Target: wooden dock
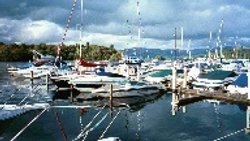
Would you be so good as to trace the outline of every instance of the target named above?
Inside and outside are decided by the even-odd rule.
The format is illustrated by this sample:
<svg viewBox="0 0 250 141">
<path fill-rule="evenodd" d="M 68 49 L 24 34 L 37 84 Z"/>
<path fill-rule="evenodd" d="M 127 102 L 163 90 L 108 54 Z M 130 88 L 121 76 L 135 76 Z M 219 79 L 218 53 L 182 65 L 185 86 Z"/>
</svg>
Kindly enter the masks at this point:
<svg viewBox="0 0 250 141">
<path fill-rule="evenodd" d="M 180 90 L 176 89 L 178 90 L 173 91 L 177 96 L 178 106 L 182 106 L 202 100 L 207 99 L 213 99 L 228 103 L 235 104 L 241 104 L 245 105 L 250 106 L 250 100 L 247 99 L 247 95 L 237 94 L 231 94 L 227 92 L 222 90 L 214 91 L 203 91 L 192 89 L 188 89 Z"/>
<path fill-rule="evenodd" d="M 205 91 L 201 90 L 192 89 L 191 87 L 191 83 L 188 83 L 187 85 L 187 89 L 182 88 L 182 84 L 178 85 L 177 85 L 175 90 L 172 89 L 171 82 L 170 80 L 163 82 L 167 91 L 171 91 L 176 94 L 176 101 L 174 101 L 178 104 L 175 106 L 184 106 L 190 103 L 192 103 L 207 99 L 212 99 L 228 103 L 233 104 L 241 104 L 245 105 L 250 106 L 250 100 L 247 99 L 247 94 L 244 95 L 240 94 L 231 94 L 224 90 L 213 91 L 203 90 Z"/>
</svg>

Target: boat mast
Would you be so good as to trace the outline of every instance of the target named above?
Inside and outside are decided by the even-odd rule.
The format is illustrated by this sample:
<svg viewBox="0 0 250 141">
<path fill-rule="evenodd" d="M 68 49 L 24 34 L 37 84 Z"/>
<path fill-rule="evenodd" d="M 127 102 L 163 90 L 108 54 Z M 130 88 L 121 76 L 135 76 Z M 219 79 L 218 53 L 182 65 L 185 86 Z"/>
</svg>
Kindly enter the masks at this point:
<svg viewBox="0 0 250 141">
<path fill-rule="evenodd" d="M 220 53 L 219 51 L 220 55 L 219 55 L 221 62 L 223 57 L 222 47 L 222 43 L 221 39 L 223 27 L 224 26 L 224 22 L 223 18 L 222 18 L 219 29 L 218 34 L 217 41 L 218 39 L 217 43 L 217 47 L 220 49 Z"/>
<path fill-rule="evenodd" d="M 139 56 L 140 54 L 139 58 L 142 58 L 142 52 L 140 48 L 141 46 L 142 48 L 141 40 L 142 34 L 141 23 L 142 17 L 141 19 L 140 4 L 140 0 L 137 0 L 137 19 L 138 17 L 137 22 L 137 29 L 138 27 L 137 36 L 137 46 L 139 50 L 138 49 L 139 53 Z"/>
<path fill-rule="evenodd" d="M 209 35 L 209 43 L 208 56 L 209 61 L 211 58 L 211 51 L 212 45 L 211 47 L 212 36 L 212 32 L 210 30 Z"/>
<path fill-rule="evenodd" d="M 140 46 L 141 34 L 141 21 L 140 8 L 140 2 L 141 1 L 137 0 L 137 9 L 138 23 L 138 46 L 137 44 L 138 48 Z"/>
<path fill-rule="evenodd" d="M 224 22 L 223 18 L 222 18 L 219 31 L 219 35 L 221 36 L 223 28 L 224 24 Z M 222 45 L 221 37 L 220 38 L 220 58 L 222 59 L 223 58 Z"/>
<path fill-rule="evenodd" d="M 80 48 L 79 54 L 80 60 L 82 57 L 82 35 L 83 21 L 83 0 L 81 0 L 81 8 L 80 17 L 81 15 L 80 20 L 80 47 L 79 50 Z"/>
<path fill-rule="evenodd" d="M 138 42 L 137 46 L 140 47 L 141 35 L 141 22 L 140 7 L 140 2 L 141 1 L 137 0 L 137 9 L 138 23 Z M 137 68 L 137 81 L 140 81 L 140 66 L 138 63 Z M 141 59 L 141 54 L 142 56 L 140 49 L 139 50 L 140 57 Z"/>
<path fill-rule="evenodd" d="M 175 26 L 174 40 L 175 38 L 174 47 L 174 59 L 176 62 L 177 49 L 177 34 L 176 36 L 177 32 L 177 28 Z"/>
<path fill-rule="evenodd" d="M 188 42 L 188 59 L 191 60 L 192 59 L 191 50 L 191 46 L 190 48 L 191 44 L 191 38 Z"/>
<path fill-rule="evenodd" d="M 69 24 L 70 25 L 74 10 L 75 10 L 75 5 L 76 7 L 77 0 L 74 0 L 73 3 L 72 8 L 70 12 L 70 14 L 67 21 L 66 27 L 65 27 L 61 43 L 58 45 L 57 50 L 57 57 L 59 58 L 60 57 L 60 53 L 61 49 L 62 48 L 67 34 L 69 28 Z"/>
<path fill-rule="evenodd" d="M 184 45 L 184 30 L 182 26 L 181 28 L 181 49 L 183 49 Z"/>
</svg>

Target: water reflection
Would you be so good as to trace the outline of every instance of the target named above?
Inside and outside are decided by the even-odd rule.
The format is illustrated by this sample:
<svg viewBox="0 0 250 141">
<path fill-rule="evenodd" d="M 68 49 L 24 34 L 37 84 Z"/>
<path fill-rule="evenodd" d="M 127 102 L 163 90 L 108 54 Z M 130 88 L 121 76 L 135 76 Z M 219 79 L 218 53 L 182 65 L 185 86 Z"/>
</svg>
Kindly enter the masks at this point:
<svg viewBox="0 0 250 141">
<path fill-rule="evenodd" d="M 246 127 L 244 127 L 240 129 L 236 130 L 238 129 L 233 130 L 229 133 L 225 135 L 222 135 L 222 137 L 219 137 L 213 140 L 216 141 L 222 140 L 228 138 L 232 138 L 238 134 L 244 131 L 245 131 L 246 135 L 250 133 L 250 106 L 239 105 L 239 108 L 244 111 L 246 111 L 246 117 L 245 115 L 246 123 Z M 223 133 L 224 131 L 222 130 L 226 127 L 223 127 L 223 120 L 226 120 L 220 116 L 224 114 L 219 111 L 222 105 L 228 106 L 227 105 L 226 103 L 215 100 L 203 100 L 213 105 L 214 111 L 215 116 L 214 116 L 216 123 L 216 127 L 217 127 L 216 131 L 219 133 Z M 177 111 L 178 113 L 181 108 L 184 114 L 185 112 L 186 114 L 187 106 L 192 105 L 192 102 L 188 102 L 184 104 L 182 102 L 181 106 L 182 105 L 181 107 L 179 103 L 180 102 L 180 98 L 185 98 L 184 96 L 177 93 L 172 93 L 172 97 L 171 106 L 172 107 L 171 112 L 172 110 L 172 116 L 176 116 Z M 194 102 L 196 102 L 195 100 Z"/>
<path fill-rule="evenodd" d="M 119 137 L 124 141 L 144 140 L 155 140 L 159 141 L 172 140 L 191 140 L 196 141 L 203 140 L 207 141 L 212 140 L 237 132 L 237 133 L 225 139 L 226 140 L 238 140 L 245 141 L 250 140 L 250 136 L 246 134 L 248 130 L 244 130 L 247 128 L 249 129 L 250 115 L 249 107 L 245 107 L 245 111 L 239 110 L 238 106 L 232 105 L 212 104 L 205 102 L 199 102 L 178 107 L 177 103 L 179 98 L 184 98 L 176 94 L 171 97 L 171 93 L 155 95 L 151 97 L 141 98 L 134 98 L 114 99 L 114 108 L 110 111 L 108 99 L 100 99 L 81 101 L 77 101 L 73 98 L 74 102 L 69 101 L 70 93 L 68 92 L 58 92 L 54 91 L 50 93 L 55 95 L 52 104 L 70 106 L 90 105 L 94 108 L 82 109 L 74 109 L 76 108 L 68 109 L 51 109 L 43 115 L 26 130 L 18 139 L 20 141 L 42 141 L 46 140 L 51 141 L 74 140 L 81 132 L 86 134 L 86 130 L 93 129 L 97 123 L 101 123 L 91 132 L 88 132 L 88 136 L 84 136 L 86 140 L 96 140 L 100 137 L 116 114 L 120 111 L 120 113 L 105 134 L 104 137 L 114 136 Z M 9 140 L 33 118 L 40 111 L 32 111 L 13 119 L 6 121 L 0 121 L 0 140 Z M 103 105 L 107 105 L 93 123 L 87 129 L 86 127 L 96 114 L 101 110 Z M 73 96 L 74 98 L 78 93 L 73 92 Z M 172 112 L 175 112 L 174 116 L 172 116 Z M 6 80 L 2 82 L 6 84 Z"/>
<path fill-rule="evenodd" d="M 159 94 L 155 94 L 143 97 L 131 97 L 117 98 L 113 98 L 112 106 L 115 107 L 128 107 L 130 111 L 138 111 L 148 104 L 151 103 L 153 103 L 162 96 L 165 94 L 163 93 L 157 93 Z M 110 105 L 110 100 L 107 98 L 102 98 L 86 100 L 78 100 L 73 98 L 74 101 L 71 103 L 74 105 L 81 105 L 81 106 L 85 105 L 89 105 L 93 106 L 100 107 L 104 105 Z M 54 94 L 53 100 L 56 102 L 62 100 L 68 100 L 70 99 L 71 91 L 55 91 L 55 96 Z M 75 97 L 80 93 L 74 92 L 73 93 L 73 97 Z M 86 95 L 88 95 L 87 93 Z"/>
<path fill-rule="evenodd" d="M 249 135 L 250 131 L 250 106 L 247 106 L 246 119 L 246 133 L 248 133 Z"/>
</svg>

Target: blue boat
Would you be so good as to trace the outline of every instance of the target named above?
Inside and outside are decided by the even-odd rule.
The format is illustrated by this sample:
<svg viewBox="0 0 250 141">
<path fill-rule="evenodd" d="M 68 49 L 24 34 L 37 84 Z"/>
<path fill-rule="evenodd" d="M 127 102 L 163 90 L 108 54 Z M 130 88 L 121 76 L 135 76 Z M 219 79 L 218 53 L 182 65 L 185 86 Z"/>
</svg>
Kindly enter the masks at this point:
<svg viewBox="0 0 250 141">
<path fill-rule="evenodd" d="M 248 77 L 246 73 L 241 73 L 243 74 L 240 74 L 232 84 L 227 87 L 227 89 L 230 93 L 234 93 L 247 94 L 249 90 L 248 85 Z"/>
</svg>

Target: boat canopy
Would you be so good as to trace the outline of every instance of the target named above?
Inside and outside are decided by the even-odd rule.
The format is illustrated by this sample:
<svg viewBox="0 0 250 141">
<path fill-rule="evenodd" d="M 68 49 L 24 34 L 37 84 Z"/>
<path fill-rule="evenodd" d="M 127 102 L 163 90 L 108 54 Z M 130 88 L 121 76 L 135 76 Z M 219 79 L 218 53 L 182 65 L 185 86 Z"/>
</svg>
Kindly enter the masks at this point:
<svg viewBox="0 0 250 141">
<path fill-rule="evenodd" d="M 172 70 L 170 69 L 164 69 L 166 70 L 161 70 L 154 72 L 150 73 L 149 76 L 154 77 L 163 77 L 167 76 L 172 75 Z M 183 70 L 177 70 L 177 74 L 182 73 L 183 73 Z"/>
<path fill-rule="evenodd" d="M 223 80 L 228 77 L 235 77 L 237 74 L 235 72 L 231 71 L 215 70 L 216 71 L 212 71 L 204 74 L 205 73 L 200 74 L 199 77 L 200 78 L 214 80 Z"/>
<path fill-rule="evenodd" d="M 82 59 L 80 59 L 79 64 L 80 65 L 84 67 L 93 67 L 102 66 L 106 66 L 106 64 L 99 64 L 87 62 L 86 60 Z"/>
<path fill-rule="evenodd" d="M 162 77 L 166 76 L 171 75 L 171 70 L 170 69 L 168 70 L 161 70 L 154 72 L 153 71 L 150 75 L 149 73 L 149 76 L 154 77 Z"/>
<path fill-rule="evenodd" d="M 248 85 L 248 78 L 246 73 L 244 73 L 240 74 L 240 75 L 233 83 L 233 85 L 235 85 L 239 87 L 247 87 Z"/>
</svg>

